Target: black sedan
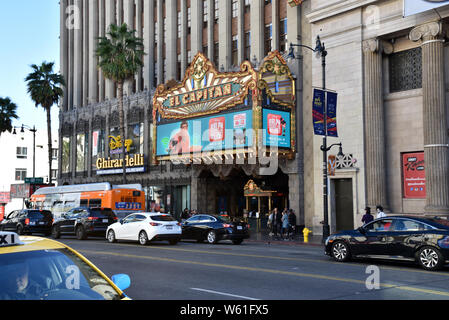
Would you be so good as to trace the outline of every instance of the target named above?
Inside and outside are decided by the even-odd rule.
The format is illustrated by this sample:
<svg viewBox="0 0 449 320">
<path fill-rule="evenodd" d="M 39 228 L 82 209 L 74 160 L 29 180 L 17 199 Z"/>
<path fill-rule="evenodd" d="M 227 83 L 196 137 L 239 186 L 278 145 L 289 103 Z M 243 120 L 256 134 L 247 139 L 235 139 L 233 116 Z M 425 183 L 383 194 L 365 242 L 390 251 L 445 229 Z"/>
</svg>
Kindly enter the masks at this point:
<svg viewBox="0 0 449 320">
<path fill-rule="evenodd" d="M 232 240 L 233 244 L 242 244 L 243 240 L 249 238 L 249 234 L 248 225 L 244 222 L 235 220 L 231 220 L 228 216 L 224 216 L 204 214 L 197 214 L 182 223 L 182 239 L 196 240 L 202 243 L 205 239 L 209 244 L 214 244 L 221 240 Z"/>
<path fill-rule="evenodd" d="M 20 235 L 24 234 L 41 233 L 47 236 L 50 234 L 52 225 L 53 217 L 51 212 L 47 210 L 27 209 L 17 210 L 10 212 L 6 217 L 0 224 L 0 231 L 10 231 L 18 233 Z"/>
<path fill-rule="evenodd" d="M 405 216 L 392 216 L 374 220 L 356 230 L 349 231 L 345 231 L 332 235 L 326 240 L 325 253 L 340 262 L 348 261 L 352 258 L 366 258 L 391 259 L 415 262 L 422 266 L 425 270 L 437 270 L 442 268 L 445 264 L 449 262 L 449 220 L 437 217 L 431 218 L 424 217 L 420 218 Z"/>
<path fill-rule="evenodd" d="M 85 240 L 89 235 L 105 237 L 108 226 L 118 221 L 116 216 L 110 208 L 90 208 L 80 207 L 78 208 L 74 208 L 63 214 L 54 221 L 52 228 L 51 234 L 54 239 L 58 239 L 62 235 L 76 235 L 78 240 Z"/>
</svg>

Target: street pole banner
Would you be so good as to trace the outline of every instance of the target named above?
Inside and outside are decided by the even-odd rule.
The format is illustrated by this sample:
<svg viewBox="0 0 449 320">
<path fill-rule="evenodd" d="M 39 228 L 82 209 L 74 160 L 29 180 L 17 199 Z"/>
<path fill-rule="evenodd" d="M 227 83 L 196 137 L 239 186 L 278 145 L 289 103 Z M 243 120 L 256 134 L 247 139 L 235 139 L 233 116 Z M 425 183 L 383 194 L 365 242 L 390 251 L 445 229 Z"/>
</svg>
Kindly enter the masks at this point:
<svg viewBox="0 0 449 320">
<path fill-rule="evenodd" d="M 337 93 L 328 91 L 327 94 L 327 135 L 331 137 L 338 137 L 337 124 Z"/>
<path fill-rule="evenodd" d="M 404 0 L 404 11 L 403 16 L 405 17 L 420 13 L 441 7 L 447 5 L 449 5 L 449 0 Z"/>
<path fill-rule="evenodd" d="M 314 134 L 317 135 L 325 135 L 324 124 L 324 109 L 325 95 L 325 91 L 318 89 L 314 89 L 313 100 L 313 110 L 312 108 L 313 120 Z"/>
<path fill-rule="evenodd" d="M 327 135 L 331 137 L 338 137 L 337 124 L 337 99 L 338 95 L 336 92 L 324 91 L 320 89 L 314 89 L 313 102 L 313 111 L 312 109 L 314 131 L 315 135 L 325 135 L 324 118 L 324 109 L 326 106 L 327 114 Z M 324 104 L 325 100 L 327 102 L 325 107 Z"/>
<path fill-rule="evenodd" d="M 426 186 L 425 167 L 424 152 L 416 152 L 412 153 L 402 153 L 403 179 L 403 198 L 412 199 L 422 199 L 426 197 Z"/>
</svg>

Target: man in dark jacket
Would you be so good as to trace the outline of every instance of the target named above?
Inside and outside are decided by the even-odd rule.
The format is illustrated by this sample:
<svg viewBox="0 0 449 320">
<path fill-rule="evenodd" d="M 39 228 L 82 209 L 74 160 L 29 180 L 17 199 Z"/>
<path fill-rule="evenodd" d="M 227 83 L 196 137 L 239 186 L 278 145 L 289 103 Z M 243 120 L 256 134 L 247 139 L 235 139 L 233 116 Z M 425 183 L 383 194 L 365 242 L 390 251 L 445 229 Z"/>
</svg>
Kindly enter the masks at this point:
<svg viewBox="0 0 449 320">
<path fill-rule="evenodd" d="M 296 227 L 296 216 L 293 210 L 291 210 L 290 209 L 288 218 L 289 222 L 289 226 L 288 237 L 291 239 L 293 239 L 294 234 Z"/>
<path fill-rule="evenodd" d="M 275 216 L 274 218 L 276 222 L 276 234 L 283 235 L 281 234 L 282 226 L 282 212 L 280 212 L 276 207 L 275 210 Z"/>
</svg>

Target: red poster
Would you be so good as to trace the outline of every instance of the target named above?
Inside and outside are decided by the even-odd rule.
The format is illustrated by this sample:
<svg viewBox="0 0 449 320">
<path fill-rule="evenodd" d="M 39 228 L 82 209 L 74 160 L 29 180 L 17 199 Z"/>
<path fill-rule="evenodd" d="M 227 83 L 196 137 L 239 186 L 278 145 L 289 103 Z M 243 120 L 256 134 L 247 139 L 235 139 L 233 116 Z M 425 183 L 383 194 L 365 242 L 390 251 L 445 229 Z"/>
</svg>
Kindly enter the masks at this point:
<svg viewBox="0 0 449 320">
<path fill-rule="evenodd" d="M 415 198 L 426 198 L 426 186 L 425 171 L 424 152 L 418 152 L 416 153 L 406 153 L 402 154 L 403 178 L 404 198 L 412 199 Z"/>
<path fill-rule="evenodd" d="M 209 120 L 209 138 L 210 142 L 223 141 L 225 138 L 225 119 L 224 117 L 220 117 L 218 118 L 214 118 Z"/>
</svg>

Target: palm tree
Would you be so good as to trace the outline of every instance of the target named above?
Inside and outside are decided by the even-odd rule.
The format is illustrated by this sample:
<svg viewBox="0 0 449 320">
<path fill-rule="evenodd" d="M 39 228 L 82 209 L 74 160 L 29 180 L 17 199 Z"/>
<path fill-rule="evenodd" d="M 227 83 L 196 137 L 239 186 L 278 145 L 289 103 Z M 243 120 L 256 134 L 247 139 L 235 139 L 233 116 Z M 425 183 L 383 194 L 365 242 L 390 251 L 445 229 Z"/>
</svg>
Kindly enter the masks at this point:
<svg viewBox="0 0 449 320">
<path fill-rule="evenodd" d="M 64 93 L 62 86 L 65 86 L 65 81 L 62 75 L 53 72 L 54 63 L 52 62 L 48 63 L 44 61 L 40 67 L 34 64 L 30 67 L 34 70 L 24 79 L 27 83 L 27 90 L 35 104 L 36 107 L 40 106 L 44 108 L 47 114 L 48 151 L 49 171 L 49 183 L 51 183 L 52 144 L 51 133 L 51 108 L 54 104 L 58 104 Z"/>
<path fill-rule="evenodd" d="M 123 88 L 126 81 L 133 79 L 138 70 L 143 66 L 143 57 L 145 54 L 143 50 L 143 39 L 139 38 L 135 36 L 135 30 L 128 30 L 128 25 L 125 23 L 120 26 L 111 24 L 106 37 L 100 37 L 96 51 L 96 55 L 99 60 L 98 67 L 102 70 L 104 77 L 115 82 L 117 86 L 117 92 L 119 113 L 120 129 L 120 134 L 122 145 L 123 179 L 126 184 L 126 173 L 125 156 L 126 150 L 125 146 L 126 136 L 124 120 L 123 99 Z"/>
<path fill-rule="evenodd" d="M 0 97 L 0 135 L 4 132 L 6 131 L 11 132 L 12 130 L 12 119 L 18 119 L 18 117 L 16 113 L 17 107 L 17 105 L 11 101 L 9 97 L 3 98 Z"/>
</svg>

